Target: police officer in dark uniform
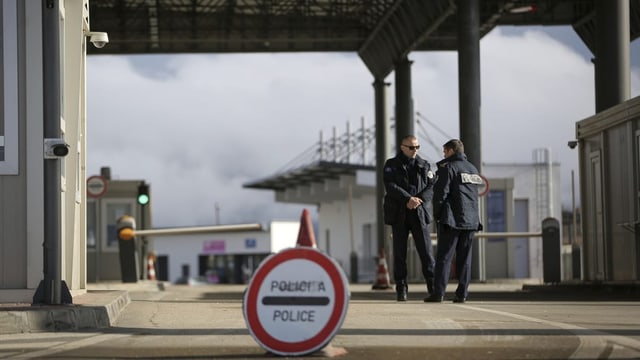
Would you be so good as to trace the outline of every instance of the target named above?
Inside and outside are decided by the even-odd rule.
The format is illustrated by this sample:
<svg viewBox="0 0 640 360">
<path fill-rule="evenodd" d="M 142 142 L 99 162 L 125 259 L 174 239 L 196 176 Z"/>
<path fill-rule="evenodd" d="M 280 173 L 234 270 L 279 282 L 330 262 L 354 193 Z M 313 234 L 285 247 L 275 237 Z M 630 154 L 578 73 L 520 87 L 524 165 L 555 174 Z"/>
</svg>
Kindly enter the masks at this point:
<svg viewBox="0 0 640 360">
<path fill-rule="evenodd" d="M 483 229 L 479 220 L 478 187 L 483 182 L 476 167 L 468 161 L 464 151 L 463 142 L 454 138 L 443 145 L 443 151 L 445 158 L 437 163 L 437 179 L 434 189 L 433 203 L 434 207 L 434 214 L 438 227 L 438 235 L 434 287 L 434 292 L 423 301 L 427 302 L 442 302 L 450 274 L 450 266 L 454 253 L 456 258 L 456 269 L 458 281 L 454 302 L 463 303 L 467 300 L 471 271 L 472 245 L 475 232 Z"/>
<path fill-rule="evenodd" d="M 428 162 L 416 154 L 420 146 L 416 137 L 411 135 L 403 138 L 400 145 L 400 150 L 396 156 L 387 160 L 384 165 L 383 178 L 386 192 L 383 205 L 385 224 L 392 226 L 393 246 L 393 273 L 398 301 L 407 301 L 407 262 L 408 236 L 411 231 L 421 263 L 423 275 L 426 281 L 429 293 L 433 292 L 434 261 L 429 228 L 430 219 L 429 206 L 433 193 L 434 175 Z"/>
</svg>

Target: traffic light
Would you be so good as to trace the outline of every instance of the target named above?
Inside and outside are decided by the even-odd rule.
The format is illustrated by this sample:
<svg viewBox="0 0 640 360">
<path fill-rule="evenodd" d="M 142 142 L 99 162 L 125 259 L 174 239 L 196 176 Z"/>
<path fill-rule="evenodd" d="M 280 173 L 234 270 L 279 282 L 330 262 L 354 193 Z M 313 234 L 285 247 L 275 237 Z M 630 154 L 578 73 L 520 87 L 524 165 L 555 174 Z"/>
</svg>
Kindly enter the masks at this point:
<svg viewBox="0 0 640 360">
<path fill-rule="evenodd" d="M 138 186 L 138 191 L 137 200 L 138 204 L 143 205 L 143 206 L 148 204 L 150 200 L 149 191 L 149 186 L 143 182 Z"/>
</svg>

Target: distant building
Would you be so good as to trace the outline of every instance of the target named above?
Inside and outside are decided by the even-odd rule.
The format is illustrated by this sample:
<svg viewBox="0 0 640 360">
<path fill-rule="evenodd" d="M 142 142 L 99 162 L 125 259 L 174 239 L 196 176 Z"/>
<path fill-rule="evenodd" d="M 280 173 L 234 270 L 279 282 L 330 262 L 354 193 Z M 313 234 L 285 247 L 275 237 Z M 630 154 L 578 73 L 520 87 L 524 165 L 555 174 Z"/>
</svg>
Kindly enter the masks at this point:
<svg viewBox="0 0 640 360">
<path fill-rule="evenodd" d="M 370 129 L 360 129 L 354 133 L 319 142 L 317 148 L 310 150 L 308 154 L 316 154 L 315 158 L 300 156 L 306 163 L 293 165 L 289 168 L 274 175 L 243 185 L 248 188 L 262 189 L 275 191 L 275 198 L 277 202 L 317 205 L 318 221 L 318 247 L 336 259 L 347 274 L 357 275 L 358 282 L 370 282 L 376 277 L 378 251 L 376 241 L 376 181 L 374 158 L 366 156 L 368 150 L 374 147 Z M 558 163 L 552 163 L 549 152 L 545 149 L 534 150 L 534 162 L 527 164 L 483 164 L 483 175 L 489 179 L 489 190 L 482 200 L 482 205 L 485 210 L 483 222 L 486 232 L 540 232 L 542 219 L 551 216 L 561 220 L 560 167 Z M 526 238 L 478 239 L 477 260 L 478 270 L 474 277 L 479 280 L 505 278 L 543 279 L 542 242 L 540 236 Z M 410 249 L 409 266 L 409 276 L 412 281 L 422 281 L 416 252 Z M 389 268 L 392 268 L 391 237 L 387 234 L 385 240 L 385 250 Z M 356 147 L 348 145 L 351 139 L 369 139 L 361 142 L 360 148 L 349 154 Z M 350 261 L 357 256 L 357 274 L 351 273 L 355 267 Z"/>
<path fill-rule="evenodd" d="M 253 272 L 266 257 L 283 249 L 296 246 L 297 239 L 300 223 L 296 221 L 272 221 L 266 229 L 251 231 L 218 232 L 207 234 L 190 234 L 163 236 L 148 236 L 152 239 L 157 259 L 156 270 L 158 280 L 169 281 L 173 283 L 192 283 L 196 282 L 211 283 L 247 283 Z"/>
<path fill-rule="evenodd" d="M 119 242 L 116 230 L 117 219 L 124 215 L 129 215 L 134 217 L 137 229 L 144 229 L 152 227 L 151 216 L 152 201 L 149 205 L 141 206 L 136 200 L 139 185 L 146 182 L 142 180 L 122 180 L 112 179 L 110 167 L 102 167 L 100 175 L 92 175 L 90 179 L 99 178 L 103 189 L 99 194 L 91 195 L 93 181 L 89 182 L 89 193 L 87 201 L 87 212 L 86 221 L 87 239 L 86 243 L 87 249 L 86 256 L 87 282 L 111 281 L 122 280 L 121 263 L 123 259 L 120 254 Z M 137 239 L 135 246 L 135 258 L 129 260 L 134 261 L 137 269 L 137 278 L 146 278 L 146 257 L 153 244 L 147 244 L 147 239 Z"/>
</svg>

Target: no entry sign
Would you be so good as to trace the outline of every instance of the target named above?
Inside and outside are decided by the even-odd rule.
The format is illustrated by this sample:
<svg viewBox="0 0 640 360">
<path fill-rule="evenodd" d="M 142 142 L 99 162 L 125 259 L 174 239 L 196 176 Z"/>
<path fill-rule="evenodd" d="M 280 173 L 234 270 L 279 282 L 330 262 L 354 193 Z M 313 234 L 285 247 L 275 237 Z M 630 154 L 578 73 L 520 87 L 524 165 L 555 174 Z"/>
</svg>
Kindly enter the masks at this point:
<svg viewBox="0 0 640 360">
<path fill-rule="evenodd" d="M 246 323 L 253 338 L 265 349 L 279 355 L 305 355 L 320 349 L 327 345 L 339 329 L 345 317 L 350 295 L 345 274 L 335 261 L 317 249 L 309 247 L 299 247 L 284 250 L 265 259 L 255 272 L 244 295 L 243 304 L 243 311 Z"/>
<path fill-rule="evenodd" d="M 106 193 L 107 189 L 107 180 L 102 176 L 98 175 L 94 175 L 87 179 L 87 195 L 93 198 L 97 198 L 102 197 Z"/>
</svg>

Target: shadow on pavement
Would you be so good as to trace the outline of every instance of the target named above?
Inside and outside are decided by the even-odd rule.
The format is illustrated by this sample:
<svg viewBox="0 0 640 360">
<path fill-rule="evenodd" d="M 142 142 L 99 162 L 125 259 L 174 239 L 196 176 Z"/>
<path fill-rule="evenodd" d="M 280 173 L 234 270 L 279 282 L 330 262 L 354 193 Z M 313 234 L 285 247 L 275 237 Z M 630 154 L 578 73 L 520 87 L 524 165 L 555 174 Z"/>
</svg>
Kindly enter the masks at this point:
<svg viewBox="0 0 640 360">
<path fill-rule="evenodd" d="M 640 285 L 606 285 L 596 284 L 594 285 L 523 285 L 522 289 L 514 291 L 469 291 L 469 303 L 486 301 L 497 302 L 504 302 L 569 301 L 573 302 L 580 301 L 590 302 L 621 301 L 640 301 Z M 384 290 L 363 290 L 362 285 L 355 289 L 351 289 L 351 301 L 395 301 L 395 293 L 392 288 Z M 213 301 L 242 301 L 244 291 L 235 291 L 215 292 L 202 292 L 198 300 Z M 426 292 L 414 291 L 410 287 L 409 296 L 409 301 L 417 301 L 426 296 Z M 448 292 L 445 296 L 445 300 L 454 298 L 454 293 Z"/>
</svg>

